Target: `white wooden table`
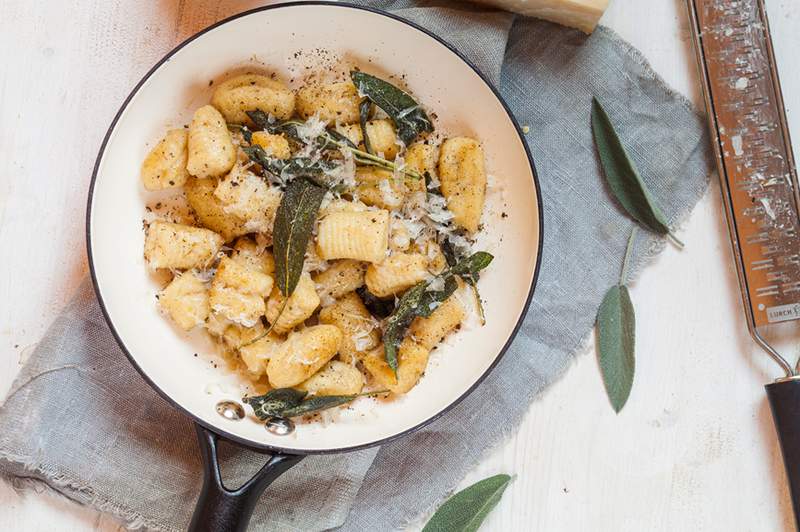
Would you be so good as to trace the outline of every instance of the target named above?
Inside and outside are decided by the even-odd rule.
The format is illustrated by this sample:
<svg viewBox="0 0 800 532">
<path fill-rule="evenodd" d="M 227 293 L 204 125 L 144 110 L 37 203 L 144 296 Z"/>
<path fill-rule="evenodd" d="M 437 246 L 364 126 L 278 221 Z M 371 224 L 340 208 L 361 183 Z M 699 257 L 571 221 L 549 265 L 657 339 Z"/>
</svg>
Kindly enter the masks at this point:
<svg viewBox="0 0 800 532">
<path fill-rule="evenodd" d="M 762 386 L 779 372 L 750 342 L 745 330 L 716 182 L 681 233 L 688 247 L 680 253 L 670 246 L 631 290 L 637 309 L 637 374 L 630 401 L 619 416 L 608 406 L 593 353 L 580 357 L 564 378 L 535 403 L 515 437 L 489 453 L 463 484 L 500 472 L 514 473 L 518 476 L 485 525 L 485 530 L 519 531 L 588 530 L 791 530 L 791 514 L 780 457 Z M 0 279 L 0 397 L 6 394 L 21 364 L 87 272 L 84 244 L 85 197 L 95 155 L 108 124 L 131 87 L 167 50 L 196 31 L 225 16 L 264 3 L 255 1 L 167 0 L 143 2 L 121 0 L 90 2 L 0 0 Z M 603 21 L 641 50 L 667 82 L 699 104 L 700 96 L 683 0 L 614 0 Z M 45 493 L 21 495 L 0 483 L 0 530 L 116 530 L 121 525 L 113 519 Z M 767 0 L 792 130 L 800 140 L 800 3 L 795 0 Z M 800 341 L 787 354 L 800 356 Z"/>
</svg>

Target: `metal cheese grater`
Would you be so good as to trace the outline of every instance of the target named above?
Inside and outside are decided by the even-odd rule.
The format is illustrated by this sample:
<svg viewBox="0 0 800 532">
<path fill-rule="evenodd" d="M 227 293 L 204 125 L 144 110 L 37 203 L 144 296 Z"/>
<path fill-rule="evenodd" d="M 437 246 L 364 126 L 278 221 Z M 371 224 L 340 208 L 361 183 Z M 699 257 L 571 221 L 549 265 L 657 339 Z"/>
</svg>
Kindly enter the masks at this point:
<svg viewBox="0 0 800 532">
<path fill-rule="evenodd" d="M 800 319 L 800 193 L 766 13 L 762 0 L 687 0 L 703 84 L 713 145 L 716 154 L 721 186 L 750 336 L 784 369 L 785 376 L 765 386 L 780 441 L 790 487 L 796 523 L 800 530 L 800 361 L 794 367 L 766 341 L 761 332 L 766 325 Z"/>
</svg>

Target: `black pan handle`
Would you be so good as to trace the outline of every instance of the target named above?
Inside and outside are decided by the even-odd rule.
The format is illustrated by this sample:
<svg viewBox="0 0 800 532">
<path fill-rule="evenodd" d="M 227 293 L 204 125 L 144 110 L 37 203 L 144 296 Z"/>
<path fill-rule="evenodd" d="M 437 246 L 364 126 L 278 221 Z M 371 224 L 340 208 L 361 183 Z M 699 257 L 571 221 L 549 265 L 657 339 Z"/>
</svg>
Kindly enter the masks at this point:
<svg viewBox="0 0 800 532">
<path fill-rule="evenodd" d="M 237 489 L 231 490 L 225 487 L 221 478 L 217 448 L 219 435 L 195 423 L 204 469 L 204 481 L 189 528 L 189 532 L 242 532 L 246 530 L 253 511 L 263 491 L 282 474 L 301 460 L 303 455 L 274 454 L 269 456 L 267 463 L 247 482 Z"/>
<path fill-rule="evenodd" d="M 774 423 L 778 436 L 784 461 L 794 513 L 796 529 L 800 531 L 800 379 L 791 378 L 784 380 L 779 380 L 765 386 L 772 413 Z"/>
</svg>

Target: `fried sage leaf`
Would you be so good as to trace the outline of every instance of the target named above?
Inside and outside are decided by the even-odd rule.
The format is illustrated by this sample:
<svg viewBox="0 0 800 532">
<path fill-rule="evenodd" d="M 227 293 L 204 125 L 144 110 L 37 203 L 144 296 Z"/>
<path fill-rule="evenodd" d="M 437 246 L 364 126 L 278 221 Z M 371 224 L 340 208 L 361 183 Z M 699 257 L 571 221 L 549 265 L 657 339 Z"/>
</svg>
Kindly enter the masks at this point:
<svg viewBox="0 0 800 532">
<path fill-rule="evenodd" d="M 476 279 L 479 271 L 488 266 L 493 258 L 491 254 L 484 252 L 478 252 L 463 259 L 431 281 L 422 281 L 407 291 L 400 299 L 395 310 L 387 319 L 383 336 L 385 358 L 389 366 L 396 372 L 397 368 L 397 351 L 410 324 L 417 317 L 428 317 L 438 305 L 449 297 L 457 288 L 456 276 L 467 276 Z M 435 279 L 444 279 L 444 287 L 439 290 L 430 290 L 431 284 Z"/>
<path fill-rule="evenodd" d="M 607 113 L 595 97 L 592 104 L 592 127 L 594 139 L 606 180 L 614 195 L 629 215 L 646 228 L 658 234 L 666 235 L 671 233 L 665 216 L 655 201 L 624 146 Z"/>
<path fill-rule="evenodd" d="M 302 391 L 291 388 L 281 388 L 271 390 L 265 394 L 260 396 L 245 397 L 242 399 L 245 404 L 249 404 L 253 409 L 256 416 L 260 419 L 266 419 L 272 416 L 282 416 L 283 412 L 300 404 L 307 392 Z"/>
<path fill-rule="evenodd" d="M 429 316 L 436 307 L 436 303 L 441 303 L 457 289 L 457 283 L 454 276 L 450 275 L 446 277 L 444 289 L 436 291 L 429 291 L 430 281 L 422 281 L 410 289 L 401 297 L 395 310 L 387 319 L 383 337 L 385 358 L 389 365 L 396 374 L 398 365 L 397 352 L 406 331 L 416 317 L 420 316 L 425 317 Z"/>
<path fill-rule="evenodd" d="M 394 122 L 399 138 L 407 145 L 413 142 L 422 132 L 433 132 L 433 125 L 427 114 L 410 95 L 388 82 L 374 76 L 358 71 L 351 71 L 351 78 L 358 91 L 386 113 Z"/>
<path fill-rule="evenodd" d="M 493 261 L 493 256 L 486 252 L 477 252 L 460 261 L 449 270 L 452 274 L 470 278 L 476 280 L 479 272 L 487 267 Z"/>
<path fill-rule="evenodd" d="M 307 399 L 294 406 L 283 410 L 280 416 L 290 418 L 308 414 L 336 407 L 351 402 L 360 395 L 354 394 L 352 395 L 314 396 Z"/>
<path fill-rule="evenodd" d="M 440 507 L 423 529 L 423 532 L 476 532 L 488 514 L 499 502 L 503 493 L 512 479 L 509 475 L 501 474 L 487 478 L 476 483 L 455 494 Z"/>
<path fill-rule="evenodd" d="M 473 272 L 475 266 L 480 266 L 482 262 L 487 263 L 479 269 L 485 268 L 492 261 L 493 257 L 487 253 L 474 258 L 469 264 L 474 268 L 463 267 L 468 271 L 460 276 L 470 285 L 473 291 L 474 296 L 481 325 L 485 325 L 486 321 L 485 316 L 485 311 L 481 297 L 477 286 L 478 278 L 479 277 L 477 271 Z M 456 252 L 449 240 L 445 239 L 440 245 L 448 265 L 452 267 L 456 265 L 458 261 Z"/>
<path fill-rule="evenodd" d="M 371 315 L 381 319 L 388 317 L 395 309 L 394 298 L 379 298 L 369 291 L 365 285 L 355 290 L 358 295 Z"/>
<path fill-rule="evenodd" d="M 371 109 L 372 103 L 369 98 L 363 98 L 359 105 L 359 120 L 363 141 L 366 151 L 370 154 L 375 154 L 372 148 L 367 129 L 367 123 Z"/>
<path fill-rule="evenodd" d="M 619 284 L 612 287 L 606 294 L 599 308 L 596 321 L 598 340 L 598 351 L 599 363 L 608 397 L 615 411 L 619 412 L 626 403 L 632 387 L 635 368 L 635 317 L 634 310 L 627 287 Z"/>
<path fill-rule="evenodd" d="M 301 275 L 306 251 L 316 217 L 326 190 L 304 178 L 297 178 L 289 183 L 278 207 L 273 230 L 273 250 L 275 258 L 275 270 L 276 284 L 283 295 L 288 298 L 294 291 Z"/>
<path fill-rule="evenodd" d="M 304 176 L 313 180 L 316 184 L 328 188 L 328 184 L 325 176 L 336 169 L 339 165 L 335 162 L 322 159 L 315 159 L 304 157 L 298 157 L 287 159 L 280 159 L 269 156 L 260 145 L 241 147 L 250 160 L 260 165 L 264 170 L 285 181 L 300 176 Z"/>
<path fill-rule="evenodd" d="M 256 416 L 263 420 L 273 416 L 289 418 L 305 415 L 332 408 L 349 403 L 361 396 L 372 396 L 386 392 L 386 390 L 367 392 L 358 394 L 346 395 L 317 396 L 307 397 L 307 392 L 291 388 L 279 388 L 270 391 L 263 395 L 243 398 L 243 402 L 253 407 Z"/>
<path fill-rule="evenodd" d="M 257 110 L 246 111 L 246 113 L 255 126 L 255 130 L 261 130 L 273 133 L 272 129 L 278 122 L 273 119 L 271 121 L 269 115 L 261 110 L 255 109 Z"/>
</svg>

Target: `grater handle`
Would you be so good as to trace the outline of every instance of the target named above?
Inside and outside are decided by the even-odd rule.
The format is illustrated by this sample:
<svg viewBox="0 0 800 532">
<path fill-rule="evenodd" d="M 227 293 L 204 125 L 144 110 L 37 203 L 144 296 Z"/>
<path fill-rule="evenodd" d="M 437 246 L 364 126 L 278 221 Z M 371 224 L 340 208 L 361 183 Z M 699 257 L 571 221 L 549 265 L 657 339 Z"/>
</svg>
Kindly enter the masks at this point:
<svg viewBox="0 0 800 532">
<path fill-rule="evenodd" d="M 774 424 L 778 435 L 789 485 L 795 520 L 796 529 L 800 531 L 800 379 L 796 378 L 778 379 L 765 387 L 772 413 Z"/>
</svg>

